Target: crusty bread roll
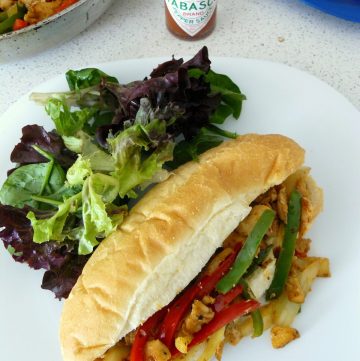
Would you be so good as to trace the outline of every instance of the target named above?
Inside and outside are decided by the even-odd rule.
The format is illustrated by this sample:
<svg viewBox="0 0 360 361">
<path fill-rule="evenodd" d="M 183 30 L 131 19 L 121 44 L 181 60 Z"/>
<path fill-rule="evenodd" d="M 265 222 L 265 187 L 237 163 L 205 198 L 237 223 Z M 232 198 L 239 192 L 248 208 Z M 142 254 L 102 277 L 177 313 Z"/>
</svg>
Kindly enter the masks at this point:
<svg viewBox="0 0 360 361">
<path fill-rule="evenodd" d="M 193 161 L 179 168 L 165 181 L 150 190 L 131 211 L 128 217 L 119 229 L 101 243 L 86 265 L 82 274 L 65 303 L 61 320 L 60 338 L 64 361 L 92 361 L 101 356 L 120 339 L 173 299 L 200 271 L 223 241 L 250 211 L 249 204 L 258 196 L 271 187 L 282 182 L 303 165 L 304 151 L 293 141 L 281 135 L 251 135 L 238 137 L 204 153 L 197 162 Z"/>
</svg>

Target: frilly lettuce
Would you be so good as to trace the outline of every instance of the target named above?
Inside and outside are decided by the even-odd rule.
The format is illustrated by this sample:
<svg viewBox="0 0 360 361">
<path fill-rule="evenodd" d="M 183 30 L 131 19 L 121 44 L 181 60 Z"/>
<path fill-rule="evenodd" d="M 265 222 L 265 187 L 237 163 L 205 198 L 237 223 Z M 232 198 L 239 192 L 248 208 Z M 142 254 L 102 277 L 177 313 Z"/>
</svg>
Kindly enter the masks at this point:
<svg viewBox="0 0 360 361">
<path fill-rule="evenodd" d="M 143 124 L 137 123 L 117 135 L 117 136 L 108 138 L 109 150 L 115 161 L 115 169 L 111 174 L 119 181 L 119 195 L 122 199 L 126 196 L 132 198 L 137 197 L 136 188 L 140 187 L 152 179 L 156 179 L 156 174 L 162 170 L 164 163 L 172 159 L 174 146 L 174 142 L 168 139 L 166 135 L 166 125 L 165 121 L 154 119 L 145 124 L 144 120 L 141 120 Z"/>
<path fill-rule="evenodd" d="M 33 241 L 40 244 L 51 240 L 62 242 L 67 238 L 79 240 L 78 255 L 86 255 L 92 253 L 94 247 L 99 243 L 98 239 L 102 239 L 111 233 L 118 225 L 122 223 L 123 217 L 127 211 L 127 206 L 117 207 L 115 213 L 112 203 L 118 195 L 118 183 L 115 178 L 101 173 L 96 173 L 88 176 L 85 180 L 81 177 L 76 180 L 83 184 L 81 192 L 65 200 L 58 206 L 58 210 L 50 218 L 42 219 L 37 219 L 33 211 L 28 213 L 27 217 L 31 222 L 32 227 L 34 231 Z M 71 216 L 79 216 L 80 214 L 82 221 L 78 227 L 71 229 L 67 229 L 67 222 Z M 83 176 L 88 170 L 88 162 L 78 162 L 77 169 Z M 86 171 L 81 173 L 80 167 L 82 165 Z"/>
<path fill-rule="evenodd" d="M 166 122 L 156 119 L 150 119 L 146 116 L 115 136 L 108 139 L 109 153 L 101 149 L 93 143 L 91 137 L 80 131 L 77 136 L 64 137 L 64 142 L 69 146 L 71 150 L 78 153 L 78 157 L 74 164 L 69 168 L 66 175 L 67 187 L 82 186 L 82 191 L 59 203 L 57 211 L 49 218 L 38 220 L 33 212 L 29 212 L 28 218 L 31 222 L 34 232 L 34 242 L 40 244 L 51 240 L 62 242 L 67 238 L 79 240 L 78 255 L 89 255 L 102 239 L 111 233 L 122 221 L 126 207 L 117 207 L 114 203 L 115 199 L 137 198 L 137 190 L 143 188 L 160 176 L 164 177 L 163 164 L 172 159 L 174 144 L 166 135 Z M 81 219 L 80 225 L 69 230 L 68 226 L 75 216 Z"/>
<path fill-rule="evenodd" d="M 92 118 L 98 109 L 86 107 L 82 109 L 73 111 L 69 108 L 66 102 L 62 100 L 53 98 L 48 101 L 45 108 L 46 111 L 53 121 L 55 125 L 57 133 L 60 135 L 70 136 L 74 134 L 78 131 L 82 129 L 87 122 Z"/>
</svg>

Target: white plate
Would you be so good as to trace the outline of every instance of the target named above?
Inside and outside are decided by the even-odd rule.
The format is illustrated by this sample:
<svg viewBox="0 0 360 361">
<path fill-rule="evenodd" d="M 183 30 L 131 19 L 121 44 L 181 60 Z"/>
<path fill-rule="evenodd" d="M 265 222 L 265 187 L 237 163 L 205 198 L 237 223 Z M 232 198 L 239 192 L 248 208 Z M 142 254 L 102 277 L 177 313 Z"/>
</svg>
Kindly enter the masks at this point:
<svg viewBox="0 0 360 361">
<path fill-rule="evenodd" d="M 286 66 L 262 61 L 239 59 L 217 59 L 213 63 L 213 69 L 230 75 L 239 85 L 248 98 L 239 121 L 229 121 L 228 127 L 239 132 L 281 133 L 296 139 L 307 151 L 307 164 L 313 168 L 313 174 L 325 192 L 325 209 L 316 222 L 310 234 L 313 240 L 312 254 L 329 257 L 331 261 L 332 278 L 317 280 L 295 323 L 302 337 L 281 350 L 272 349 L 268 333 L 256 340 L 243 340 L 236 348 L 227 346 L 222 360 L 265 360 L 269 361 L 288 360 L 296 361 L 313 360 L 337 361 L 342 359 L 349 361 L 360 360 L 360 334 L 359 329 L 360 311 L 360 287 L 358 278 L 360 274 L 360 232 L 358 227 L 360 216 L 360 114 L 344 97 L 322 82 L 304 73 Z M 40 289 L 42 273 L 31 270 L 24 265 L 15 263 L 1 245 L 0 265 L 0 361 L 61 361 L 57 333 L 62 304 L 55 300 L 50 292 Z M 21 99 L 0 118 L 0 134 L 1 144 L 0 161 L 1 167 L 0 182 L 4 182 L 6 171 L 11 165 L 8 159 L 10 152 L 20 137 L 22 125 L 36 123 L 44 125 L 50 130 L 52 126 L 42 108 L 31 103 L 26 96 Z M 101 65 L 101 69 L 110 74 L 116 75 L 122 83 L 141 78 L 150 73 L 153 67 L 164 59 L 131 60 Z M 66 89 L 65 78 L 57 77 L 38 87 L 36 91 L 58 91 Z"/>
</svg>

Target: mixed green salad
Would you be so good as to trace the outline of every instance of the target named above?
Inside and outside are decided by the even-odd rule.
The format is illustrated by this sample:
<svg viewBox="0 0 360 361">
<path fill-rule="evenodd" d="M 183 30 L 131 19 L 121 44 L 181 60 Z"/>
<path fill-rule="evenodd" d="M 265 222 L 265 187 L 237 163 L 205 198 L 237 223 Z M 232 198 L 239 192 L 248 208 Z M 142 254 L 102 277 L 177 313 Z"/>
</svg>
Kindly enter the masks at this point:
<svg viewBox="0 0 360 361">
<path fill-rule="evenodd" d="M 46 269 L 41 288 L 52 290 L 59 299 L 67 297 L 91 254 L 101 241 L 121 224 L 131 205 L 149 185 L 164 180 L 171 170 L 190 160 L 196 160 L 199 154 L 221 143 L 226 137 L 231 138 L 237 136 L 218 127 L 230 116 L 239 118 L 243 101 L 245 97 L 229 77 L 214 72 L 210 67 L 207 48 L 203 47 L 190 61 L 173 59 L 160 65 L 144 80 L 121 84 L 118 79 L 94 68 L 67 71 L 66 75 L 69 91 L 58 93 L 32 95 L 33 100 L 43 105 L 54 124 L 55 130 L 49 131 L 38 125 L 27 125 L 22 130 L 22 138 L 11 153 L 11 161 L 17 165 L 8 172 L 8 176 L 0 191 L 0 237 L 15 261 L 26 263 L 34 269 Z"/>
</svg>

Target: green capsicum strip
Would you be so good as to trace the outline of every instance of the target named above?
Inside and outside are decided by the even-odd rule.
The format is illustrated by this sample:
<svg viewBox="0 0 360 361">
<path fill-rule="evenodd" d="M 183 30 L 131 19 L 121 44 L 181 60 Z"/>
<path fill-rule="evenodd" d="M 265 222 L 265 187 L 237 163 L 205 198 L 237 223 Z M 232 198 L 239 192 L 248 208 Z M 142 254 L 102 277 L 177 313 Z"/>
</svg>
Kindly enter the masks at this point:
<svg viewBox="0 0 360 361">
<path fill-rule="evenodd" d="M 11 31 L 12 28 L 15 21 L 15 20 L 19 18 L 17 14 L 15 14 L 0 23 L 0 34 L 7 33 L 5 32 Z"/>
<path fill-rule="evenodd" d="M 251 315 L 253 323 L 253 337 L 260 337 L 263 333 L 264 327 L 263 318 L 260 310 L 258 309 L 251 313 Z"/>
<path fill-rule="evenodd" d="M 0 22 L 1 22 L 7 19 L 8 17 L 6 12 L 0 12 Z"/>
<path fill-rule="evenodd" d="M 269 288 L 266 293 L 266 299 L 269 300 L 277 298 L 280 296 L 284 289 L 285 285 L 291 266 L 293 256 L 295 252 L 296 240 L 300 225 L 301 213 L 301 194 L 296 190 L 291 193 L 288 206 L 288 217 L 283 240 L 282 247 L 277 263 L 273 280 Z"/>
<path fill-rule="evenodd" d="M 262 335 L 264 330 L 264 326 L 263 319 L 260 309 L 256 309 L 256 310 L 250 313 L 253 323 L 253 333 L 252 337 L 258 337 Z M 239 283 L 243 288 L 243 293 L 242 291 L 243 296 L 247 299 L 251 299 L 256 300 L 255 296 L 252 291 L 247 282 L 243 279 L 242 278 L 239 282 Z"/>
<path fill-rule="evenodd" d="M 238 255 L 231 270 L 220 280 L 216 287 L 217 292 L 224 294 L 231 290 L 239 281 L 251 264 L 255 256 L 258 249 L 259 245 L 265 234 L 271 225 L 273 221 L 275 216 L 275 212 L 269 209 L 264 211 L 255 225 L 253 229 L 247 238 L 244 245 Z"/>
<path fill-rule="evenodd" d="M 0 22 L 0 34 L 2 34 L 11 31 L 16 19 L 18 19 L 23 18 L 26 12 L 26 10 L 25 6 L 23 6 L 17 5 L 17 9 L 16 13 L 10 16 L 7 15 L 8 17 L 4 19 L 4 20 Z"/>
<path fill-rule="evenodd" d="M 260 250 L 257 256 L 249 267 L 244 275 L 244 277 L 246 277 L 250 276 L 253 272 L 260 267 L 260 266 L 268 256 L 272 250 L 273 249 L 273 245 L 270 245 L 265 248 Z"/>
</svg>

